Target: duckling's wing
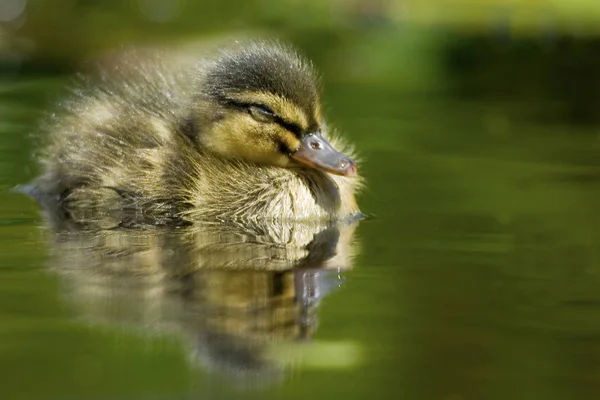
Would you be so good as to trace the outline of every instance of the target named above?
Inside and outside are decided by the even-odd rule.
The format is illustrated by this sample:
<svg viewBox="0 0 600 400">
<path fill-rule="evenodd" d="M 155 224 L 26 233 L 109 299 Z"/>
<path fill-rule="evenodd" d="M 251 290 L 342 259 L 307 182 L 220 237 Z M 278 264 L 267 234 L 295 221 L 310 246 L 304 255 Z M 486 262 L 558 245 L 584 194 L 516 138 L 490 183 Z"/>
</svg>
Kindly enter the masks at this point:
<svg viewBox="0 0 600 400">
<path fill-rule="evenodd" d="M 136 208 L 169 196 L 162 190 L 166 160 L 179 150 L 191 151 L 194 145 L 185 134 L 189 104 L 191 79 L 189 64 L 179 64 L 165 56 L 133 53 L 126 55 L 117 63 L 98 67 L 94 76 L 79 76 L 70 88 L 70 96 L 59 104 L 52 116 L 45 121 L 42 127 L 47 133 L 47 143 L 40 160 L 45 172 L 27 191 L 40 202 L 55 201 L 72 210 L 79 208 Z"/>
</svg>

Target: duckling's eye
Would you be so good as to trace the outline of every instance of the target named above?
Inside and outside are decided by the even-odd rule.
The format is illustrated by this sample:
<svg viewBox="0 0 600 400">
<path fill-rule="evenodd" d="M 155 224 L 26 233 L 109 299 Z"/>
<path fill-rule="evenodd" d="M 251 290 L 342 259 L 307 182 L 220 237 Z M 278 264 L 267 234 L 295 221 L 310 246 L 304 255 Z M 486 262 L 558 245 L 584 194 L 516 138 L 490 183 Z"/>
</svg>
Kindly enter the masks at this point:
<svg viewBox="0 0 600 400">
<path fill-rule="evenodd" d="M 251 116 L 256 120 L 260 122 L 270 122 L 274 121 L 276 117 L 273 111 L 267 107 L 262 105 L 251 105 L 247 107 Z"/>
</svg>

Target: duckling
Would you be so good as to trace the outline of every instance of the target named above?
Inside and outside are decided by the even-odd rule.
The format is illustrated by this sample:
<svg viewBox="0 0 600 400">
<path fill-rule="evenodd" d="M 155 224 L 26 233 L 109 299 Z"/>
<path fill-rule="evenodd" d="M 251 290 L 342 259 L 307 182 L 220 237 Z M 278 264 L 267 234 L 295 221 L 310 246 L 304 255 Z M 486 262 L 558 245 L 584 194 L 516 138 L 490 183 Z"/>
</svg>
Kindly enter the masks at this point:
<svg viewBox="0 0 600 400">
<path fill-rule="evenodd" d="M 322 115 L 319 84 L 315 70 L 310 63 L 291 48 L 278 42 L 251 40 L 198 53 L 131 50 L 108 62 L 100 63 L 91 74 L 80 75 L 71 89 L 71 93 L 43 125 L 47 140 L 40 157 L 43 173 L 34 184 L 36 197 L 44 204 L 51 198 L 71 218 L 85 220 L 99 214 L 127 211 L 157 221 L 231 221 L 235 220 L 338 221 L 360 214 L 354 195 L 361 184 L 351 150 L 343 141 L 333 137 Z"/>
</svg>

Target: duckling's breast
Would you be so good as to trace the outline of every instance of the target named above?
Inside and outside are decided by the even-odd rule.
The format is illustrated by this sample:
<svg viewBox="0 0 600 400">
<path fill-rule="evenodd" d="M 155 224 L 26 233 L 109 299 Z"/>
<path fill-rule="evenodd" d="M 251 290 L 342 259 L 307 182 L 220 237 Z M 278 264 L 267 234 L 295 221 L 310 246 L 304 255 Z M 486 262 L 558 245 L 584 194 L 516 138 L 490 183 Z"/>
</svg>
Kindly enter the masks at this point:
<svg viewBox="0 0 600 400">
<path fill-rule="evenodd" d="M 238 161 L 225 160 L 206 154 L 202 154 L 194 162 L 194 172 L 190 177 L 188 194 L 191 207 L 186 213 L 186 217 L 195 220 L 210 218 L 224 219 L 283 220 L 289 221 L 314 220 L 336 220 L 359 211 L 354 198 L 354 186 L 342 178 L 337 181 L 330 175 L 316 170 L 292 169 L 259 166 Z"/>
</svg>

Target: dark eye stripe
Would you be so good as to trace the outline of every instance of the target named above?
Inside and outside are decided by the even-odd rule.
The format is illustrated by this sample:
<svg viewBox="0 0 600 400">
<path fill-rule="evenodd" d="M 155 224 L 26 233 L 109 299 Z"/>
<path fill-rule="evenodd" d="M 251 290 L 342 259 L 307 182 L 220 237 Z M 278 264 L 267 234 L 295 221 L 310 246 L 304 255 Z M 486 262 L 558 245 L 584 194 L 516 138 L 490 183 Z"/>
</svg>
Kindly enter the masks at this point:
<svg viewBox="0 0 600 400">
<path fill-rule="evenodd" d="M 302 135 L 302 131 L 301 127 L 294 123 L 288 122 L 284 120 L 280 117 L 276 115 L 275 116 L 276 122 L 281 126 L 286 129 L 292 133 L 297 137 L 299 137 Z"/>
<path fill-rule="evenodd" d="M 279 143 L 279 149 L 281 153 L 288 154 L 288 155 L 293 153 L 293 152 L 285 141 L 281 140 Z"/>
<path fill-rule="evenodd" d="M 252 106 L 263 110 L 274 119 L 275 122 L 287 130 L 294 134 L 298 138 L 302 136 L 303 130 L 298 124 L 284 120 L 284 119 L 276 114 L 268 107 L 261 104 L 240 102 L 229 99 L 226 103 L 228 105 L 235 108 L 242 109 L 242 110 Z"/>
</svg>

